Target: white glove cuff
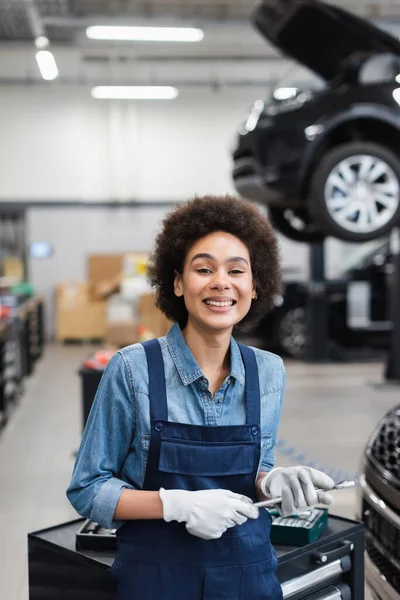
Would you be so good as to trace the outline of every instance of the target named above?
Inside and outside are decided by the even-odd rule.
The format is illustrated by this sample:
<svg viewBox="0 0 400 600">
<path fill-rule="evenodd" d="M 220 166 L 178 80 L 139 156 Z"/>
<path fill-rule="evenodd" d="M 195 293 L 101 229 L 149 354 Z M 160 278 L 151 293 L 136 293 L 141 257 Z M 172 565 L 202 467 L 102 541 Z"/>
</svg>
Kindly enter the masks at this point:
<svg viewBox="0 0 400 600">
<path fill-rule="evenodd" d="M 266 476 L 261 480 L 260 485 L 260 489 L 264 496 L 271 497 L 269 490 L 268 481 L 272 473 L 282 468 L 277 467 L 268 472 Z"/>
</svg>

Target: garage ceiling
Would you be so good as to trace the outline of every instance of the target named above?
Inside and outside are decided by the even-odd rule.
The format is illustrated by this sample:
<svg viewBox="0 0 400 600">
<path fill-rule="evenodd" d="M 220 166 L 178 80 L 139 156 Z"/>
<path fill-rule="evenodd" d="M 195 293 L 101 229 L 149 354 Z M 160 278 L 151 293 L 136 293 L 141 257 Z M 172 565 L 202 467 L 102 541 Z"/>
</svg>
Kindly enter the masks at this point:
<svg viewBox="0 0 400 600">
<path fill-rule="evenodd" d="M 74 42 L 74 30 L 85 26 L 94 19 L 117 18 L 121 21 L 135 18 L 179 20 L 191 20 L 196 23 L 212 20 L 223 23 L 234 20 L 247 20 L 255 0 L 54 0 L 0 0 L 0 41 L 25 41 L 32 40 L 34 27 L 43 27 L 52 42 Z M 331 0 L 331 3 L 345 8 L 363 16 L 380 19 L 400 18 L 400 2 L 396 0 Z"/>
<path fill-rule="evenodd" d="M 255 0 L 0 0 L 0 84 L 19 83 L 43 83 L 37 68 L 33 40 L 43 34 L 49 39 L 59 67 L 60 76 L 56 82 L 81 85 L 101 81 L 105 84 L 109 81 L 128 84 L 214 85 L 273 85 L 285 68 L 285 63 L 277 53 L 250 25 L 249 16 Z M 107 42 L 88 40 L 85 34 L 86 26 L 96 24 L 113 24 L 193 26 L 203 27 L 205 34 L 204 40 L 197 44 L 182 44 Z M 400 0 L 331 0 L 332 3 L 379 22 L 399 35 L 400 15 Z"/>
</svg>

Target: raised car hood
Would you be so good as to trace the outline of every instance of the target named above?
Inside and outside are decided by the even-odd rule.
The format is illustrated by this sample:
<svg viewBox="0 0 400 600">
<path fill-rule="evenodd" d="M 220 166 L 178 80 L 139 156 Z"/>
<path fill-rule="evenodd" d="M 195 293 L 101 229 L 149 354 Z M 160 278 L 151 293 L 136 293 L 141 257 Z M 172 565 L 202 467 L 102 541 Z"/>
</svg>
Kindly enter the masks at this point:
<svg viewBox="0 0 400 600">
<path fill-rule="evenodd" d="M 265 0 L 254 7 L 252 20 L 257 29 L 276 47 L 284 53 L 310 69 L 327 81 L 331 81 L 340 76 L 352 65 L 356 67 L 362 63 L 364 58 L 372 54 L 383 53 L 393 53 L 400 56 L 400 42 L 396 39 L 368 22 L 334 6 L 315 0 Z"/>
</svg>

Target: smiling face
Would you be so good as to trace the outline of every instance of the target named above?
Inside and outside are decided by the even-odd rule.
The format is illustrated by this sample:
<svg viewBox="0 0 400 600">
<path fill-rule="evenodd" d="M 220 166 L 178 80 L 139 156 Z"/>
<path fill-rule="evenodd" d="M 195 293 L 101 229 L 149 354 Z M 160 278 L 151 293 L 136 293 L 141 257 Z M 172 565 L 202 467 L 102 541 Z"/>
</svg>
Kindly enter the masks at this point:
<svg viewBox="0 0 400 600">
<path fill-rule="evenodd" d="M 249 253 L 246 246 L 240 239 L 226 232 L 215 232 L 200 239 L 191 247 L 186 256 L 182 274 L 176 274 L 174 285 L 175 294 L 183 297 L 188 313 L 188 321 L 208 330 L 220 331 L 227 330 L 232 331 L 233 326 L 243 319 L 250 309 L 251 303 L 256 294 L 253 282 Z"/>
</svg>

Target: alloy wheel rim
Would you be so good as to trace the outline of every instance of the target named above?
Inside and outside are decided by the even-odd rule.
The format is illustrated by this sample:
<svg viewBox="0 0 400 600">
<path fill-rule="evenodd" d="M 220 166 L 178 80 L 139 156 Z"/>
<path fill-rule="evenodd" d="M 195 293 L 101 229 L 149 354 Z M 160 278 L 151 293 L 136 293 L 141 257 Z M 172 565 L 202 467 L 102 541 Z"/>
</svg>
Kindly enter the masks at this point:
<svg viewBox="0 0 400 600">
<path fill-rule="evenodd" d="M 305 320 L 305 312 L 303 308 L 296 308 L 288 311 L 282 318 L 280 323 L 281 343 L 283 348 L 294 357 L 300 356 L 304 353 L 306 346 L 307 338 Z"/>
<path fill-rule="evenodd" d="M 359 234 L 376 231 L 388 224 L 396 213 L 400 200 L 400 182 L 393 169 L 383 160 L 371 155 L 355 155 L 342 160 L 336 165 L 327 178 L 324 194 L 327 208 L 331 217 L 342 229 Z"/>
</svg>

